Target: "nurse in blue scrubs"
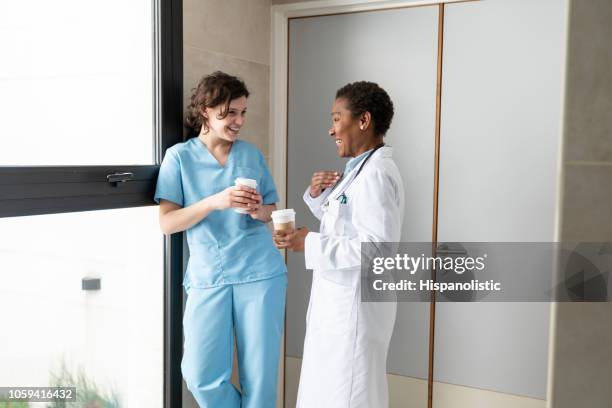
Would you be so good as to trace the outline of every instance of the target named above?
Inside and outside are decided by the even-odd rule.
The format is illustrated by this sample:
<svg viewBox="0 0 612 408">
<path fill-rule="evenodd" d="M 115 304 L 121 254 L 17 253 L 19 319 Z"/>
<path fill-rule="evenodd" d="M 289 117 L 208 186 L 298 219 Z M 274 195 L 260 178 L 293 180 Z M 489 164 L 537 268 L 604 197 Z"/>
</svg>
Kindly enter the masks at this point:
<svg viewBox="0 0 612 408">
<path fill-rule="evenodd" d="M 184 317 L 184 332 L 185 340 L 182 370 L 187 386 L 201 407 L 220 408 L 263 408 L 275 406 L 280 344 L 283 329 L 285 297 L 287 282 L 284 260 L 274 245 L 266 223 L 270 221 L 278 196 L 263 155 L 253 144 L 237 139 L 246 117 L 248 91 L 244 83 L 236 77 L 219 72 L 203 77 L 193 92 L 185 123 L 199 135 L 167 150 L 158 177 L 155 199 L 160 205 L 160 226 L 165 235 L 186 230 L 190 256 L 184 283 L 188 295 Z M 234 335 L 236 341 L 241 393 L 231 383 Z M 257 189 L 233 185 L 238 177 L 256 179 Z"/>
</svg>

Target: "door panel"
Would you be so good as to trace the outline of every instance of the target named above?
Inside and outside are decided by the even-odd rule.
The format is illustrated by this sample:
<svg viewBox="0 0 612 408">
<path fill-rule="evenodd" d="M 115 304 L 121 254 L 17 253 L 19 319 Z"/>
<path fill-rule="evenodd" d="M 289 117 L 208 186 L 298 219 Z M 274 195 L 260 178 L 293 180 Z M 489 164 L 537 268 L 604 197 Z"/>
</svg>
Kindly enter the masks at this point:
<svg viewBox="0 0 612 408">
<path fill-rule="evenodd" d="M 287 207 L 297 210 L 297 223 L 317 231 L 319 225 L 301 199 L 314 171 L 324 169 L 343 171 L 345 161 L 337 157 L 334 143 L 327 132 L 331 124 L 330 113 L 336 90 L 349 82 L 364 80 L 376 82 L 388 92 L 394 103 L 395 115 L 385 142 L 394 147 L 394 158 L 402 173 L 406 195 L 406 204 L 402 241 L 430 241 L 432 236 L 433 180 L 438 19 L 438 6 L 430 6 L 393 10 L 297 19 L 290 20 L 289 74 Z M 388 361 L 388 373 L 399 374 L 390 381 L 392 406 L 421 407 L 425 405 L 428 348 L 429 308 L 428 303 L 400 303 Z M 289 366 L 294 366 L 302 356 L 306 312 L 310 293 L 311 272 L 304 269 L 303 254 L 288 253 L 289 278 L 287 313 L 287 357 L 291 360 Z M 298 371 L 292 370 L 287 373 L 287 390 L 295 390 Z M 292 406 L 292 396 L 288 395 L 286 406 Z M 405 398 L 406 388 L 411 390 L 410 399 Z"/>
<path fill-rule="evenodd" d="M 491 0 L 450 5 L 445 6 L 438 237 L 440 242 L 529 242 L 536 241 L 549 242 L 555 240 L 558 153 L 561 130 L 561 108 L 565 54 L 564 41 L 565 1 Z M 549 303 L 438 303 L 436 312 L 435 381 L 446 384 L 434 387 L 434 403 L 437 408 L 487 406 L 487 392 L 477 393 L 481 389 L 529 397 L 531 402 L 546 399 L 549 315 Z M 479 396 L 481 405 L 451 397 L 467 390 L 453 390 L 447 383 L 470 388 L 467 392 Z M 526 406 L 515 401 L 513 406 Z"/>
</svg>

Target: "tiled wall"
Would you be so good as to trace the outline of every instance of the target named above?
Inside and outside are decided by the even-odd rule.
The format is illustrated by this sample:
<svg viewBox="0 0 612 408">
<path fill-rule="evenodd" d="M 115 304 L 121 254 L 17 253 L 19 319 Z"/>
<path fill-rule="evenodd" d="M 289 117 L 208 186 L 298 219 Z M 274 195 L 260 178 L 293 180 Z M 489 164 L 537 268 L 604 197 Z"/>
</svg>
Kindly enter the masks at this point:
<svg viewBox="0 0 612 408">
<path fill-rule="evenodd" d="M 316 1 L 314 0 L 272 0 L 272 2 L 270 2 L 274 5 L 287 4 L 294 3 L 312 1 Z"/>
<path fill-rule="evenodd" d="M 609 43 L 612 38 L 612 3 L 608 0 L 572 0 L 568 57 L 565 133 L 565 191 L 563 203 L 564 209 L 562 227 L 562 235 L 564 240 L 580 240 L 603 241 L 612 239 L 612 48 Z"/>
<path fill-rule="evenodd" d="M 187 107 L 191 90 L 202 76 L 215 70 L 220 70 L 241 77 L 245 82 L 251 94 L 249 98 L 247 120 L 240 137 L 257 145 L 265 157 L 269 159 L 269 92 L 270 70 L 269 59 L 270 45 L 270 0 L 184 0 L 183 6 L 184 32 L 184 102 Z"/>
<path fill-rule="evenodd" d="M 612 241 L 612 48 L 609 43 L 612 38 L 612 3 L 608 0 L 572 0 L 571 7 L 569 39 L 564 144 L 564 180 L 562 206 L 561 237 L 563 241 Z M 612 407 L 612 388 L 609 383 L 612 375 L 612 302 L 602 303 L 559 303 L 557 309 L 553 381 L 553 408 L 561 408 L 581 406 L 596 408 Z"/>
</svg>

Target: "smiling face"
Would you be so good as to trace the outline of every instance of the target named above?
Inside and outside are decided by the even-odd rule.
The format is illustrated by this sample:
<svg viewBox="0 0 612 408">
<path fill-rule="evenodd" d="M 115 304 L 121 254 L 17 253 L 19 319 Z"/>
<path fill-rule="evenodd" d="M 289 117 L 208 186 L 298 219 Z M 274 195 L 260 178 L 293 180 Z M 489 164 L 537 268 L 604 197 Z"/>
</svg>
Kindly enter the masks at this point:
<svg viewBox="0 0 612 408">
<path fill-rule="evenodd" d="M 208 128 L 211 135 L 222 139 L 229 142 L 234 142 L 238 137 L 240 130 L 245 123 L 246 119 L 247 97 L 244 96 L 231 100 L 228 108 L 227 115 L 223 118 L 221 117 L 225 106 L 223 104 L 210 108 L 206 108 L 203 114 L 207 117 Z"/>
<path fill-rule="evenodd" d="M 368 127 L 366 122 L 369 121 L 369 114 L 363 114 L 358 116 L 354 116 L 347 106 L 346 99 L 340 98 L 335 100 L 332 109 L 332 125 L 329 131 L 329 135 L 334 139 L 337 148 L 337 152 L 340 157 L 354 157 L 361 153 L 365 146 L 371 143 L 372 136 L 371 131 L 363 131 Z"/>
</svg>

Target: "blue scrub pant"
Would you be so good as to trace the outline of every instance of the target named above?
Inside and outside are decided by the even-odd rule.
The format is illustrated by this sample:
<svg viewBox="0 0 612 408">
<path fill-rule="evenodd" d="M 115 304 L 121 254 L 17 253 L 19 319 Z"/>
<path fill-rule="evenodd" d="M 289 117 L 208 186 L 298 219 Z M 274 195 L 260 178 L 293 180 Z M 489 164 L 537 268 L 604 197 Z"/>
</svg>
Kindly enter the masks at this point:
<svg viewBox="0 0 612 408">
<path fill-rule="evenodd" d="M 218 287 L 201 289 L 189 288 L 183 322 L 185 341 L 183 358 L 181 367 L 185 382 L 201 408 L 274 408 L 276 403 L 280 343 L 283 332 L 287 275 L 282 275 L 274 278 L 240 284 L 231 284 Z M 236 337 L 238 365 L 241 393 L 231 383 L 233 356 L 234 332 Z"/>
</svg>

